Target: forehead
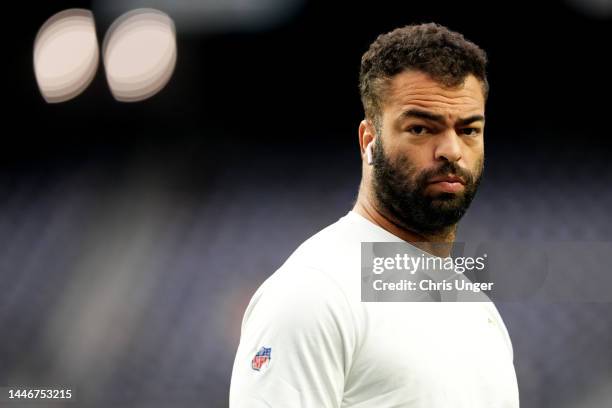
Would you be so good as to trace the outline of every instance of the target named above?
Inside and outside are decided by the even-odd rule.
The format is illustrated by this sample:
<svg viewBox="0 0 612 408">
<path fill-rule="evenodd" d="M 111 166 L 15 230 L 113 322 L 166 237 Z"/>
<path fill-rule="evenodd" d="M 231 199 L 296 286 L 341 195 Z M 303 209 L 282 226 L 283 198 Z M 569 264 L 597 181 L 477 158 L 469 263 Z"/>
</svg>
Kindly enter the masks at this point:
<svg viewBox="0 0 612 408">
<path fill-rule="evenodd" d="M 383 108 L 385 116 L 390 115 L 392 120 L 398 119 L 403 111 L 414 108 L 418 108 L 443 115 L 449 119 L 454 119 L 475 114 L 484 115 L 484 108 L 485 104 L 482 84 L 474 75 L 468 75 L 462 84 L 456 87 L 448 88 L 432 79 L 428 74 L 418 71 L 405 71 L 391 78 L 384 100 Z"/>
</svg>

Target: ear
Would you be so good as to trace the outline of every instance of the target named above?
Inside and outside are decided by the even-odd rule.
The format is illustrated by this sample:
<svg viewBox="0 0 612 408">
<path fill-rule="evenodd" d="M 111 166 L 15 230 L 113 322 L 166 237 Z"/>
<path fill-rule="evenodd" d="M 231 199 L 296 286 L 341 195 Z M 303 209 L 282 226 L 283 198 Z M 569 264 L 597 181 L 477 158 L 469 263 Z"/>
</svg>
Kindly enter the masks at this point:
<svg viewBox="0 0 612 408">
<path fill-rule="evenodd" d="M 358 133 L 359 133 L 359 140 L 360 150 L 362 157 L 366 154 L 366 149 L 369 144 L 374 141 L 376 135 L 374 127 L 372 123 L 367 119 L 365 119 L 360 122 Z"/>
</svg>

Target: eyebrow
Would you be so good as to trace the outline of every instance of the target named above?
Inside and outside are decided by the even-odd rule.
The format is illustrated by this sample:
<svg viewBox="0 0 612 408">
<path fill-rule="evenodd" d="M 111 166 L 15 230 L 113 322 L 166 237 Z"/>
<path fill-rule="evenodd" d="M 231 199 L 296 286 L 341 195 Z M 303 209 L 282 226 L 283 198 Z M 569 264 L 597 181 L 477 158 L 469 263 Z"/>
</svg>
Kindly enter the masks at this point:
<svg viewBox="0 0 612 408">
<path fill-rule="evenodd" d="M 402 112 L 400 119 L 407 118 L 415 118 L 427 120 L 440 123 L 444 123 L 445 121 L 443 115 L 435 114 L 431 112 L 418 109 L 411 109 L 406 111 Z M 485 119 L 483 115 L 477 114 L 466 118 L 462 118 L 457 120 L 457 125 L 462 126 L 478 121 L 484 121 Z"/>
</svg>

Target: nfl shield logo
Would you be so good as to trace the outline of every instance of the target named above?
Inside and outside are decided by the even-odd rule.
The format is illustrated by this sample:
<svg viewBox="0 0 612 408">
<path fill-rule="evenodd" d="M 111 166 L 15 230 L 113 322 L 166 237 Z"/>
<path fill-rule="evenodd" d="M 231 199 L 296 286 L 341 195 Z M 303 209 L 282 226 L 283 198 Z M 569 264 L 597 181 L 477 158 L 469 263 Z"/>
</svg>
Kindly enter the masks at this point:
<svg viewBox="0 0 612 408">
<path fill-rule="evenodd" d="M 262 347 L 256 354 L 252 360 L 252 369 L 258 371 L 269 366 L 271 358 L 271 348 Z"/>
</svg>

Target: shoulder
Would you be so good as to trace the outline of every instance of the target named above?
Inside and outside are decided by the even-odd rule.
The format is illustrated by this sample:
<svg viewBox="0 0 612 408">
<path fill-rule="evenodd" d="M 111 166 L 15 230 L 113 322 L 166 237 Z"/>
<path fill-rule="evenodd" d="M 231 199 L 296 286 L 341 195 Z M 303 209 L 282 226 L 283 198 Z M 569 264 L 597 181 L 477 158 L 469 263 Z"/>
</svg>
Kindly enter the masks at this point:
<svg viewBox="0 0 612 408">
<path fill-rule="evenodd" d="M 352 336 L 359 325 L 359 308 L 354 302 L 360 279 L 359 259 L 360 243 L 352 242 L 347 238 L 346 226 L 342 219 L 320 231 L 301 244 L 278 270 L 262 283 L 253 296 L 245 312 L 242 324 L 242 333 L 246 331 L 248 325 L 250 330 L 258 330 L 267 327 L 281 328 L 285 326 L 290 326 L 299 330 L 320 330 L 324 328 L 331 330 L 350 331 Z"/>
<path fill-rule="evenodd" d="M 351 230 L 351 225 L 343 218 L 335 223 L 328 226 L 315 234 L 305 241 L 292 253 L 283 266 L 286 269 L 304 269 L 315 270 L 333 280 L 338 280 L 338 272 L 354 268 L 355 262 L 360 260 L 360 241 Z M 343 282 L 339 284 L 343 287 Z"/>
<path fill-rule="evenodd" d="M 317 326 L 327 321 L 334 320 L 339 317 L 347 318 L 351 313 L 346 296 L 339 284 L 324 271 L 296 262 L 287 262 L 261 285 L 254 294 L 245 312 L 243 323 L 243 330 L 246 323 L 285 325 L 298 326 L 305 328 Z"/>
</svg>

